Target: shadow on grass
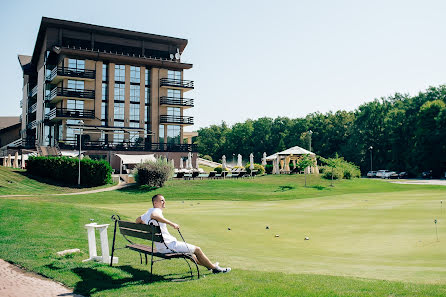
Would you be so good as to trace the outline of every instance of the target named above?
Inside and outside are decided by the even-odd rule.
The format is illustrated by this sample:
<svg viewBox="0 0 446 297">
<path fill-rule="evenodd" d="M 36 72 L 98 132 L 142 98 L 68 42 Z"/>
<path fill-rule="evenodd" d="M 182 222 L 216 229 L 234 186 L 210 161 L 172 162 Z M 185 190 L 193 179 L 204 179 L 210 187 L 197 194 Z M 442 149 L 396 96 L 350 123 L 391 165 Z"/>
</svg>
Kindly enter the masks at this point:
<svg viewBox="0 0 446 297">
<path fill-rule="evenodd" d="M 324 190 L 328 188 L 326 186 L 318 185 L 311 185 L 313 186 L 308 186 L 309 188 L 313 188 L 319 190 Z"/>
<path fill-rule="evenodd" d="M 273 191 L 276 192 L 283 192 L 288 191 L 296 188 L 293 186 L 286 185 L 284 186 L 279 186 L 277 190 Z"/>
<path fill-rule="evenodd" d="M 140 186 L 136 184 L 131 186 L 130 186 L 119 189 L 118 190 L 119 192 L 128 193 L 133 194 L 131 193 L 138 194 L 152 192 L 153 192 L 159 189 L 160 188 L 144 185 Z"/>
<path fill-rule="evenodd" d="M 147 270 L 140 270 L 128 265 L 110 267 L 108 266 L 86 267 L 78 267 L 69 269 L 81 279 L 74 287 L 73 292 L 87 297 L 96 292 L 122 288 L 125 287 L 136 286 L 158 282 L 184 281 L 188 280 L 192 280 L 190 274 L 169 274 L 161 276 L 161 275 L 152 274 Z M 44 267 L 54 270 L 64 269 L 53 264 L 49 264 Z M 118 277 L 122 273 L 131 275 L 126 277 Z"/>
</svg>

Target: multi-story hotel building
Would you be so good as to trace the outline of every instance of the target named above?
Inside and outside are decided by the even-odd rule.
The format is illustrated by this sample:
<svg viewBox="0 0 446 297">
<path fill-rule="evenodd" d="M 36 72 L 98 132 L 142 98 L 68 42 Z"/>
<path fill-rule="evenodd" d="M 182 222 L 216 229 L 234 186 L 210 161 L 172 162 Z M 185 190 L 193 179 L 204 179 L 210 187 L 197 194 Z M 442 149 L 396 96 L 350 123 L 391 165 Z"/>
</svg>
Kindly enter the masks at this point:
<svg viewBox="0 0 446 297">
<path fill-rule="evenodd" d="M 182 39 L 43 17 L 32 56 L 19 55 L 19 61 L 23 70 L 23 91 L 21 123 L 22 146 L 58 146 L 62 149 L 69 149 L 73 150 L 78 148 L 78 134 L 82 131 L 82 149 L 90 156 L 106 158 L 113 164 L 112 155 L 117 153 L 136 154 L 147 154 L 151 152 L 173 158 L 177 167 L 179 159 L 196 150 L 194 144 L 183 144 L 184 126 L 193 125 L 193 118 L 184 114 L 186 110 L 194 106 L 194 99 L 185 98 L 186 92 L 194 89 L 194 82 L 184 79 L 184 70 L 192 68 L 192 64 L 181 62 L 181 55 L 187 44 L 187 40 Z"/>
</svg>

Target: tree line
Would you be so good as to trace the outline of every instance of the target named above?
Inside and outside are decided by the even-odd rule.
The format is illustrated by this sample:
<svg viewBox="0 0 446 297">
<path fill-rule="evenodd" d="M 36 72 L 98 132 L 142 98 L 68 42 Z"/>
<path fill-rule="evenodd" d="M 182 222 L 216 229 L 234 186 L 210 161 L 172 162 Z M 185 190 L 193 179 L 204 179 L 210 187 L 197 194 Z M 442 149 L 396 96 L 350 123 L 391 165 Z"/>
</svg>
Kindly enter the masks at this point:
<svg viewBox="0 0 446 297">
<path fill-rule="evenodd" d="M 274 118 L 264 117 L 239 123 L 229 126 L 224 122 L 200 129 L 196 141 L 199 153 L 203 155 L 209 155 L 218 162 L 224 154 L 230 162 L 232 155 L 242 154 L 246 159 L 251 152 L 259 163 L 264 151 L 269 155 L 296 145 L 311 150 L 315 153 L 326 158 L 333 157 L 337 154 L 359 166 L 363 174 L 370 170 L 372 157 L 373 170 L 386 169 L 398 171 L 406 171 L 415 176 L 419 176 L 422 171 L 432 170 L 434 175 L 442 177 L 446 169 L 446 84 L 436 87 L 431 87 L 415 96 L 397 93 L 393 96 L 383 97 L 363 104 L 353 111 L 342 110 L 323 114 L 318 112 L 312 113 L 303 118 L 278 117 Z"/>
</svg>

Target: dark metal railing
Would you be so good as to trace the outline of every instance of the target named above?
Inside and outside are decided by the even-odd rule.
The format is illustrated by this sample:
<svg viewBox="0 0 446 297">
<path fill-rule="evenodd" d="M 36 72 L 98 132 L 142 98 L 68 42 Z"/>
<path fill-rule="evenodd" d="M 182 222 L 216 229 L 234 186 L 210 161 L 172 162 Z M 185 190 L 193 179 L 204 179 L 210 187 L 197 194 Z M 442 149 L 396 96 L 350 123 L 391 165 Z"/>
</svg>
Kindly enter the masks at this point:
<svg viewBox="0 0 446 297">
<path fill-rule="evenodd" d="M 175 105 L 182 106 L 193 107 L 194 105 L 194 99 L 182 98 L 180 98 L 163 96 L 161 97 L 160 98 L 160 104 L 163 105 L 163 104 L 168 105 Z"/>
<path fill-rule="evenodd" d="M 168 86 L 175 87 L 188 88 L 193 89 L 194 87 L 194 81 L 184 80 L 179 79 L 161 78 L 160 81 L 160 86 Z"/>
<path fill-rule="evenodd" d="M 37 93 L 37 89 L 38 91 L 37 84 L 36 86 L 32 88 L 33 89 L 29 92 L 28 96 L 29 94 L 29 97 L 34 97 Z"/>
<path fill-rule="evenodd" d="M 56 87 L 51 90 L 51 93 L 46 96 L 46 100 L 49 101 L 53 100 L 56 96 L 70 97 L 81 98 L 94 99 L 95 97 L 95 91 L 93 90 L 80 90 L 76 89 L 59 87 Z"/>
<path fill-rule="evenodd" d="M 31 113 L 35 112 L 37 109 L 37 103 L 34 103 L 30 108 L 29 106 L 28 112 Z"/>
<path fill-rule="evenodd" d="M 189 124 L 193 125 L 194 123 L 193 117 L 187 116 L 179 116 L 165 115 L 161 115 L 160 118 L 160 123 L 170 123 L 185 124 Z"/>
<path fill-rule="evenodd" d="M 151 143 L 133 143 L 129 141 L 117 142 L 95 141 L 87 141 L 83 140 L 82 145 L 82 150 L 116 150 L 141 151 L 164 152 L 197 152 L 197 146 L 193 144 Z M 76 139 L 70 139 L 66 140 L 59 140 L 59 147 L 62 149 L 70 149 L 70 150 L 78 148 L 78 143 Z"/>
<path fill-rule="evenodd" d="M 93 119 L 95 118 L 94 114 L 94 110 L 80 109 L 59 108 L 53 108 L 46 116 L 47 120 L 51 120 L 57 117 L 78 118 L 88 118 Z"/>
<path fill-rule="evenodd" d="M 37 120 L 35 120 L 33 121 L 28 124 L 27 124 L 26 128 L 27 126 L 27 129 L 32 129 L 36 127 L 37 125 Z"/>
<path fill-rule="evenodd" d="M 46 77 L 47 81 L 51 81 L 57 76 L 63 76 L 74 77 L 90 79 L 94 79 L 97 71 L 93 70 L 81 69 L 76 68 L 64 67 L 59 66 L 54 68 L 53 68 L 50 74 Z"/>
</svg>

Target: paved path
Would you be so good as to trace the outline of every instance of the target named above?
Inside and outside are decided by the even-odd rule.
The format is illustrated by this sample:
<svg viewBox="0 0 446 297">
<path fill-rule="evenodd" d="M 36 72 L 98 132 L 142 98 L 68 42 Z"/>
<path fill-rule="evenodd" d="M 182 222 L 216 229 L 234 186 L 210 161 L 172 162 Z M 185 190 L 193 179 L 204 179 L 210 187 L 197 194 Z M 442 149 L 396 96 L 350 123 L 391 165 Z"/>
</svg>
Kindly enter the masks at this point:
<svg viewBox="0 0 446 297">
<path fill-rule="evenodd" d="M 74 294 L 73 291 L 65 287 L 61 284 L 38 275 L 19 268 L 5 261 L 0 259 L 0 296 L 5 297 L 22 297 L 26 296 L 41 297 L 66 296 L 83 297 L 80 295 Z"/>
<path fill-rule="evenodd" d="M 406 179 L 398 180 L 386 179 L 382 179 L 383 181 L 387 181 L 393 183 L 404 184 L 408 184 L 427 185 L 439 185 L 446 186 L 446 180 L 430 179 Z"/>
</svg>

